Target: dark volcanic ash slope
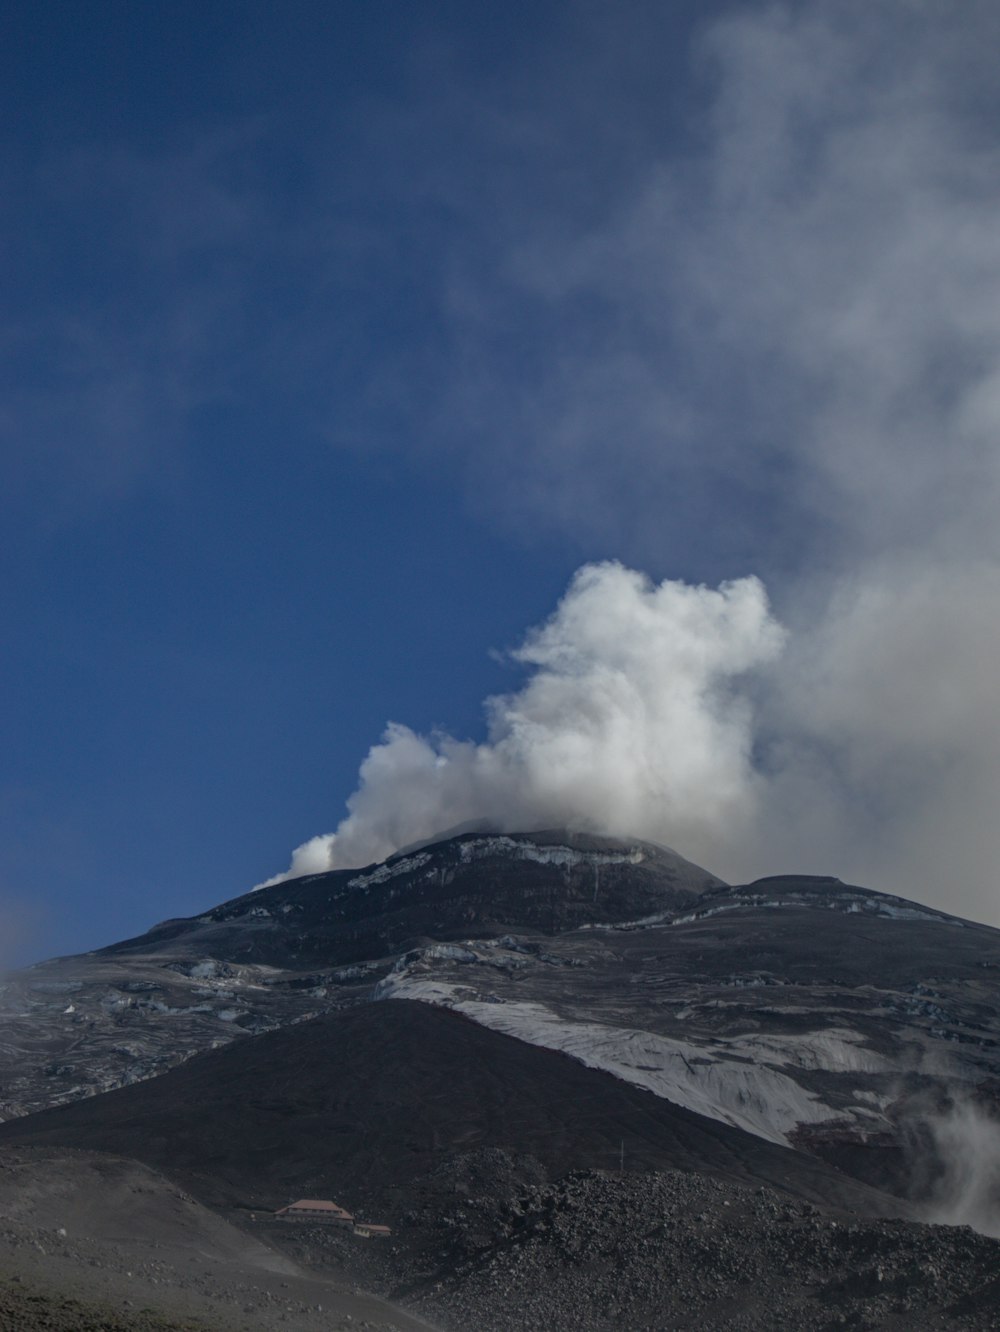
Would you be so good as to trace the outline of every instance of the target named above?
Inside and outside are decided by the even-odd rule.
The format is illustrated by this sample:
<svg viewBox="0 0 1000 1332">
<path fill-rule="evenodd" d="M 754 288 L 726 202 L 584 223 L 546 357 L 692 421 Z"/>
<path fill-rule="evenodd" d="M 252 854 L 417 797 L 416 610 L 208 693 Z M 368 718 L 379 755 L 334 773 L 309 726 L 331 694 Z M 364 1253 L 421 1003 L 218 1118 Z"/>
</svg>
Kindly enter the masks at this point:
<svg viewBox="0 0 1000 1332">
<path fill-rule="evenodd" d="M 352 1210 L 396 1220 L 417 1200 L 414 1183 L 437 1168 L 445 1156 L 491 1147 L 534 1158 L 552 1179 L 573 1169 L 611 1167 L 623 1158 L 630 1170 L 686 1168 L 745 1183 L 774 1182 L 799 1198 L 874 1213 L 902 1210 L 896 1202 L 818 1161 L 696 1114 L 571 1059 L 490 1031 L 459 1015 L 423 1004 L 399 1002 L 369 1005 L 315 1020 L 194 1058 L 159 1078 L 0 1125 L 0 1145 L 113 1151 L 166 1171 L 204 1202 L 219 1208 L 273 1209 L 298 1196 L 334 1196 Z"/>
<path fill-rule="evenodd" d="M 246 1326 L 323 1327 L 342 1300 L 345 1274 L 456 1332 L 660 1332 L 663 1328 L 768 1332 L 772 1329 L 993 1329 L 1000 1307 L 995 1276 L 1000 1245 L 968 1230 L 854 1216 L 802 1200 L 829 1198 L 871 1214 L 888 1202 L 809 1158 L 688 1112 L 570 1060 L 489 1032 L 453 1013 L 399 1002 L 357 1009 L 202 1056 L 158 1079 L 8 1124 L 0 1130 L 0 1165 L 13 1160 L 37 1177 L 33 1156 L 60 1165 L 57 1193 L 36 1220 L 66 1223 L 66 1142 L 109 1147 L 168 1165 L 173 1176 L 314 1271 L 313 1301 L 304 1303 L 302 1278 L 268 1282 L 261 1269 L 188 1268 L 156 1245 L 144 1254 L 139 1214 L 161 1242 L 175 1232 L 145 1179 L 125 1219 L 102 1184 L 84 1199 L 88 1235 L 95 1207 L 106 1225 L 127 1224 L 130 1248 L 107 1273 L 108 1255 L 89 1241 L 43 1233 L 49 1276 L 71 1281 L 73 1255 L 118 1290 L 173 1308 L 202 1289 L 216 1301 L 202 1311 L 227 1326 L 225 1301 L 240 1297 Z M 248 1219 L 248 1206 L 331 1191 L 359 1212 L 393 1221 L 396 1236 L 386 1244 L 364 1244 L 339 1231 Z M 626 1143 L 626 1174 L 565 1167 L 615 1155 L 615 1138 Z M 83 1169 L 128 1174 L 129 1163 L 76 1151 Z M 531 1157 L 475 1144 L 498 1140 L 530 1148 Z M 670 1162 L 690 1167 L 688 1174 L 633 1169 Z M 332 1291 L 315 1288 L 325 1270 L 341 1277 Z M 755 1177 L 782 1181 L 789 1194 L 753 1184 Z M 180 1239 L 205 1247 L 197 1231 Z M 391 1326 L 409 1326 L 405 1315 L 394 1314 Z M 0 1268 L 6 1232 L 0 1224 Z"/>
<path fill-rule="evenodd" d="M 541 942 L 522 931 L 499 940 L 468 941 L 464 948 L 426 947 L 401 957 L 379 993 L 450 1006 L 491 1028 L 571 1055 L 706 1116 L 819 1154 L 866 1179 L 906 1194 L 913 1186 L 905 1144 L 948 1107 L 975 1100 L 986 1117 L 995 1117 L 1000 1075 L 1000 932 L 899 899 L 827 879 L 788 876 L 706 891 L 691 912 L 590 923 Z"/>
<path fill-rule="evenodd" d="M 159 1078 L 0 1126 L 0 1153 L 110 1150 L 162 1168 L 199 1198 L 315 1269 L 353 1273 L 356 1280 L 458 1332 L 489 1332 L 734 1327 L 827 1327 L 840 1309 L 855 1312 L 886 1292 L 874 1280 L 875 1267 L 893 1253 L 892 1283 L 929 1257 L 941 1262 L 960 1252 L 926 1227 L 910 1225 L 903 1242 L 878 1240 L 878 1222 L 854 1226 L 851 1214 L 882 1215 L 907 1208 L 808 1156 L 699 1115 L 563 1056 L 492 1032 L 462 1016 L 423 1004 L 396 1002 L 362 1006 L 199 1056 Z M 363 1216 L 392 1223 L 396 1236 L 390 1244 L 369 1246 L 324 1228 L 286 1227 L 261 1216 L 295 1196 L 332 1196 Z M 1000 1245 L 979 1239 L 970 1266 L 952 1285 L 980 1298 Z M 591 1168 L 625 1161 L 624 1178 Z M 865 1259 L 861 1287 L 853 1279 L 859 1254 Z"/>
<path fill-rule="evenodd" d="M 166 922 L 138 938 L 103 949 L 103 955 L 119 957 L 180 948 L 238 964 L 257 963 L 280 967 L 347 965 L 402 951 L 427 938 L 446 940 L 496 935 L 513 926 L 554 934 L 607 918 L 624 919 L 665 911 L 674 914 L 694 908 L 704 892 L 722 881 L 667 849 L 644 843 L 560 832 L 486 836 L 469 834 L 394 857 L 363 870 L 335 871 L 296 879 L 234 899 L 194 919 Z"/>
</svg>

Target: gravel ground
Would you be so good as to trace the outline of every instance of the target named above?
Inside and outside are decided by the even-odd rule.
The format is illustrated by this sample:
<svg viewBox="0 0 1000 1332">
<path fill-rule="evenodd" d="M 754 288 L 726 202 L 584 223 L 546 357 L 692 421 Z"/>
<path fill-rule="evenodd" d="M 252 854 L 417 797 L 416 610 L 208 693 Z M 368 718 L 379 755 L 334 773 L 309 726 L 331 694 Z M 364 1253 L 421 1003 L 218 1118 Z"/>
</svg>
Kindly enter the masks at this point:
<svg viewBox="0 0 1000 1332">
<path fill-rule="evenodd" d="M 27 1307 L 35 1322 L 9 1316 L 0 1302 L 0 1332 L 28 1332 L 28 1328 L 74 1328 L 91 1326 L 109 1329 L 209 1329 L 213 1332 L 268 1332 L 272 1329 L 306 1332 L 404 1332 L 427 1325 L 399 1311 L 398 1316 L 342 1276 L 302 1274 L 282 1278 L 249 1264 L 221 1261 L 215 1256 L 181 1253 L 161 1245 L 132 1245 L 61 1236 L 56 1232 L 6 1224 L 0 1230 L 0 1284 L 13 1308 Z"/>
<path fill-rule="evenodd" d="M 453 1332 L 769 1332 L 817 1332 L 842 1328 L 916 1332 L 933 1329 L 996 1329 L 1000 1324 L 1000 1243 L 962 1227 L 944 1227 L 827 1212 L 765 1188 L 744 1188 L 686 1172 L 617 1175 L 591 1171 L 573 1173 L 554 1183 L 544 1182 L 537 1163 L 488 1150 L 455 1159 L 422 1182 L 423 1201 L 406 1215 L 395 1242 L 352 1249 L 350 1241 L 309 1228 L 288 1238 L 302 1260 L 322 1265 L 325 1256 L 353 1266 L 358 1278 Z"/>
<path fill-rule="evenodd" d="M 0 1332 L 96 1330 L 107 1332 L 412 1332 L 434 1326 L 450 1332 L 829 1332 L 841 1328 L 913 1332 L 958 1328 L 991 1331 L 1000 1325 L 1000 1243 L 962 1227 L 942 1227 L 835 1212 L 774 1191 L 685 1172 L 619 1174 L 579 1170 L 552 1182 L 538 1160 L 490 1148 L 448 1159 L 413 1185 L 391 1241 L 364 1241 L 325 1227 L 287 1225 L 235 1211 L 228 1220 L 207 1211 L 170 1183 L 134 1163 L 82 1153 L 47 1154 L 36 1150 L 6 1156 L 0 1176 Z"/>
<path fill-rule="evenodd" d="M 5 1332 L 124 1332 L 209 1332 L 208 1325 L 201 1321 L 173 1321 L 161 1317 L 153 1311 L 144 1309 L 117 1309 L 71 1298 L 37 1285 L 27 1284 L 18 1276 L 7 1280 L 0 1280 L 0 1328 Z"/>
<path fill-rule="evenodd" d="M 965 1228 L 936 1227 L 901 1221 L 836 1219 L 809 1205 L 793 1204 L 767 1189 L 747 1190 L 681 1174 L 616 1177 L 584 1171 L 555 1184 L 529 1188 L 505 1208 L 464 1202 L 439 1220 L 454 1236 L 438 1287 L 416 1298 L 417 1305 L 451 1328 L 488 1332 L 543 1332 L 561 1328 L 584 1332 L 659 1332 L 671 1329 L 755 1330 L 856 1328 L 905 1330 L 946 1328 L 995 1329 L 1000 1323 L 1000 1244 Z M 490 1218 L 495 1226 L 488 1243 L 484 1242 Z"/>
</svg>

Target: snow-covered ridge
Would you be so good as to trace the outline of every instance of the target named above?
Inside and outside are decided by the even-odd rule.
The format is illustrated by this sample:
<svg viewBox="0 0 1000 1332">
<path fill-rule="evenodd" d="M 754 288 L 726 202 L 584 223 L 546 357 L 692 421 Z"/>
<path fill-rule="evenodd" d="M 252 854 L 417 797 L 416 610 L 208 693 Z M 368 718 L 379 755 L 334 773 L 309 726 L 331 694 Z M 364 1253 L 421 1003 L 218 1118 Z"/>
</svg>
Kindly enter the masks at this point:
<svg viewBox="0 0 1000 1332">
<path fill-rule="evenodd" d="M 704 920 L 717 915 L 738 910 L 755 909 L 785 909 L 789 908 L 829 910 L 847 914 L 863 914 L 889 919 L 923 921 L 965 926 L 960 919 L 898 899 L 868 895 L 846 895 L 842 891 L 826 897 L 821 894 L 786 894 L 779 896 L 766 896 L 759 894 L 742 893 L 726 901 L 675 917 L 669 922 L 675 926 Z M 655 922 L 651 920 L 631 923 L 637 926 Z"/>
<path fill-rule="evenodd" d="M 460 859 L 466 863 L 490 858 L 503 857 L 566 867 L 581 865 L 596 866 L 619 864 L 638 865 L 646 859 L 646 853 L 638 846 L 622 852 L 610 851 L 585 851 L 563 845 L 541 846 L 507 836 L 497 835 L 462 842 L 459 846 Z"/>
<path fill-rule="evenodd" d="M 580 925 L 580 930 L 611 931 L 623 931 L 636 930 L 648 928 L 666 923 L 673 923 L 674 917 L 672 911 L 663 911 L 628 921 L 614 922 L 586 922 Z"/>
<path fill-rule="evenodd" d="M 581 850 L 563 845 L 542 846 L 508 836 L 492 835 L 461 842 L 458 847 L 460 861 L 465 864 L 499 857 L 567 868 L 583 865 L 593 867 L 597 872 L 603 866 L 624 864 L 637 865 L 646 860 L 646 853 L 641 847 L 635 847 L 622 851 Z M 420 851 L 397 859 L 392 859 L 347 881 L 348 889 L 365 890 L 421 869 L 434 859 L 429 851 Z"/>
<path fill-rule="evenodd" d="M 421 868 L 431 860 L 431 854 L 423 852 L 398 860 L 383 863 L 370 872 L 357 876 L 348 881 L 348 889 L 367 889 L 372 886 L 379 885 L 399 876 L 411 873 Z"/>
</svg>

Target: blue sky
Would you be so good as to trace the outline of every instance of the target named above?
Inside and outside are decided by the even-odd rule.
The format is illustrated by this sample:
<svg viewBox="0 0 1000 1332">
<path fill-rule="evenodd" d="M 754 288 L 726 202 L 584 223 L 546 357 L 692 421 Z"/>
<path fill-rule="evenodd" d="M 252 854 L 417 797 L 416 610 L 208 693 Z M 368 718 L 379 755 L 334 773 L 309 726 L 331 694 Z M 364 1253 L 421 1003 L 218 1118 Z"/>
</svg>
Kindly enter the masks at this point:
<svg viewBox="0 0 1000 1332">
<path fill-rule="evenodd" d="M 338 817 L 364 753 L 391 716 L 470 733 L 481 728 L 481 698 L 511 675 L 489 657 L 547 612 L 588 543 L 510 527 L 448 458 L 436 456 L 439 404 L 421 399 L 420 379 L 448 380 L 453 356 L 438 306 L 451 243 L 474 263 L 490 243 L 446 196 L 476 151 L 475 133 L 448 100 L 472 96 L 479 80 L 507 86 L 570 19 L 563 7 L 372 4 L 13 4 L 3 30 L 5 307 L 3 568 L 4 660 L 0 887 L 34 922 L 41 951 L 86 948 L 243 890 L 283 863 L 292 844 Z"/>
<path fill-rule="evenodd" d="M 866 5 L 583 3 L 80 3 L 8 4 L 1 26 L 3 283 L 0 455 L 3 646 L 0 710 L 0 888 L 13 960 L 93 947 L 234 895 L 286 867 L 292 848 L 339 825 L 363 760 L 391 720 L 428 739 L 414 771 L 388 746 L 342 852 L 361 855 L 469 813 L 460 786 L 503 822 L 526 817 L 511 791 L 526 788 L 544 812 L 595 821 L 633 781 L 628 754 L 653 776 L 604 823 L 661 839 L 730 876 L 794 868 L 851 875 L 991 919 L 995 889 L 990 811 L 1000 769 L 993 691 L 997 383 L 996 107 L 987 52 L 998 26 L 987 5 L 971 4 L 957 26 L 944 6 Z M 543 644 L 512 660 L 528 629 L 546 622 L 580 566 L 610 559 L 648 574 L 648 586 L 606 572 L 564 602 Z M 707 589 L 752 575 L 764 580 L 770 612 L 749 585 L 720 602 Z M 614 623 L 638 650 L 620 659 L 594 627 Z M 663 579 L 705 588 L 698 598 L 654 592 Z M 454 775 L 425 806 L 427 773 Z"/>
</svg>

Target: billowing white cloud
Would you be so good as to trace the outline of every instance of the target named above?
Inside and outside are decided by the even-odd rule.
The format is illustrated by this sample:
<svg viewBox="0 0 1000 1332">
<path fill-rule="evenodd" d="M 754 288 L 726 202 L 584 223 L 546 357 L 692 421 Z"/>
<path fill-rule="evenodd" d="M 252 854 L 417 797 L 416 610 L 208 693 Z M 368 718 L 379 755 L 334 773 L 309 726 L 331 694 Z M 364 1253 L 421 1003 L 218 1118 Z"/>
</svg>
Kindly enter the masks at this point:
<svg viewBox="0 0 1000 1332">
<path fill-rule="evenodd" d="M 530 633 L 512 657 L 531 672 L 520 691 L 487 699 L 488 740 L 480 744 L 443 735 L 419 736 L 407 727 L 393 724 L 361 765 L 359 790 L 348 800 L 349 814 L 333 835 L 312 840 L 296 850 L 288 875 L 369 863 L 405 845 L 465 821 L 486 817 L 504 830 L 570 825 L 676 843 L 692 855 L 709 852 L 726 829 L 735 840 L 755 819 L 759 782 L 752 763 L 754 673 L 779 655 L 784 633 L 771 616 L 762 584 L 750 577 L 712 589 L 668 581 L 658 585 L 614 561 L 582 567 L 550 620 Z"/>
</svg>

